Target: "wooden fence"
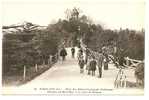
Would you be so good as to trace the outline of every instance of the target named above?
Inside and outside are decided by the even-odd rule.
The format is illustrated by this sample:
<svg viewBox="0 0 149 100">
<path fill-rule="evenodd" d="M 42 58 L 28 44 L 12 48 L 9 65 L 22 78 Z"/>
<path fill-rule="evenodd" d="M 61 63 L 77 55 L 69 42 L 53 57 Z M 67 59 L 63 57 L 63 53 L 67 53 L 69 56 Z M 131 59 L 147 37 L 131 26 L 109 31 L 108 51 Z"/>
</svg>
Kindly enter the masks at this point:
<svg viewBox="0 0 149 100">
<path fill-rule="evenodd" d="M 124 57 L 125 61 L 126 59 L 126 64 L 124 64 L 124 67 L 118 65 L 120 64 L 118 62 L 113 59 L 115 59 L 112 55 L 108 55 L 109 59 L 111 59 L 113 62 L 114 63 L 119 67 L 117 67 L 119 70 L 117 74 L 114 82 L 114 87 L 119 88 L 117 87 L 121 87 L 126 88 L 127 86 L 127 76 L 124 72 L 125 68 L 134 68 L 135 69 L 139 63 L 145 62 L 144 61 L 132 59 L 128 57 Z M 87 48 L 88 50 L 92 56 L 93 54 L 95 58 L 100 57 L 96 55 L 99 55 L 99 53 L 94 51 L 89 48 L 88 49 L 87 47 L 83 42 L 81 38 L 80 43 L 80 45 L 84 52 L 85 51 L 86 51 Z"/>
<path fill-rule="evenodd" d="M 59 55 L 58 57 L 58 53 L 56 53 L 56 54 L 52 56 L 53 55 L 49 55 L 48 64 L 49 68 L 58 61 Z M 30 67 L 30 69 L 26 66 L 24 64 L 23 71 L 23 79 L 25 82 L 28 70 L 32 70 Z M 37 74 L 40 69 L 40 66 L 41 66 L 45 66 L 43 65 L 38 66 L 40 65 L 38 65 L 36 63 L 34 68 L 33 69 L 35 70 L 35 74 L 36 72 Z"/>
</svg>

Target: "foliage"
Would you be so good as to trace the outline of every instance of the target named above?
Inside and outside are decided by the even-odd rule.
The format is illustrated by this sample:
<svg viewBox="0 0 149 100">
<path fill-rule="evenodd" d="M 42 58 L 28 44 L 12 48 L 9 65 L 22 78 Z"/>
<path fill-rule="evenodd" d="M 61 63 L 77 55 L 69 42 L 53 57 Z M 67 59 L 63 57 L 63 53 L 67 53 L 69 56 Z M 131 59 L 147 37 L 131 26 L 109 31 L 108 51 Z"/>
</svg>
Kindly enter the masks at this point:
<svg viewBox="0 0 149 100">
<path fill-rule="evenodd" d="M 78 8 L 74 8 L 72 9 L 67 9 L 65 13 L 67 18 L 68 19 L 59 19 L 55 24 L 51 24 L 46 28 L 48 29 L 40 30 L 35 30 L 26 31 L 26 30 L 22 32 L 13 34 L 4 34 L 3 39 L 3 66 L 4 72 L 7 72 L 12 66 L 16 66 L 18 68 L 22 68 L 23 65 L 32 66 L 36 63 L 40 64 L 44 61 L 47 60 L 50 54 L 54 55 L 58 51 L 58 47 L 64 40 L 66 45 L 67 46 L 75 46 L 79 43 L 78 39 L 83 38 L 84 43 L 90 48 L 97 51 L 99 50 L 101 51 L 103 46 L 117 47 L 117 56 L 121 55 L 123 53 L 125 56 L 129 56 L 130 58 L 142 60 L 144 59 L 144 32 L 139 32 L 132 30 L 127 29 L 125 30 L 118 30 L 116 31 L 108 29 L 104 29 L 100 24 L 95 25 L 89 17 L 85 15 L 81 15 L 81 10 Z M 120 51 L 123 50 L 122 52 Z"/>
<path fill-rule="evenodd" d="M 50 32 L 47 30 L 44 30 L 40 31 L 34 31 L 27 33 L 25 32 L 17 34 L 4 34 L 3 37 L 3 49 L 2 47 L 3 55 L 3 74 L 5 74 L 10 73 L 14 68 L 16 71 L 23 70 L 23 66 L 32 67 L 36 65 L 34 64 L 41 64 L 47 60 L 49 56 L 50 55 L 54 55 L 57 51 L 58 43 L 59 39 L 57 35 L 54 33 Z"/>
<path fill-rule="evenodd" d="M 138 80 L 142 81 L 141 85 L 144 85 L 144 63 L 139 63 L 136 68 L 135 71 L 135 75 L 137 79 Z"/>
<path fill-rule="evenodd" d="M 25 65 L 32 66 L 34 60 L 32 56 L 33 55 L 31 55 L 34 50 L 32 47 L 33 47 L 31 43 L 29 42 L 25 43 L 27 42 L 22 42 L 24 41 L 20 39 L 20 35 L 22 37 L 20 34 L 19 36 L 15 34 L 5 34 L 3 40 L 3 49 L 2 47 L 3 55 L 3 72 L 5 73 L 11 71 L 12 68 L 17 68 L 19 70 L 23 68 L 21 67 Z M 8 38 L 9 37 L 11 38 Z"/>
</svg>

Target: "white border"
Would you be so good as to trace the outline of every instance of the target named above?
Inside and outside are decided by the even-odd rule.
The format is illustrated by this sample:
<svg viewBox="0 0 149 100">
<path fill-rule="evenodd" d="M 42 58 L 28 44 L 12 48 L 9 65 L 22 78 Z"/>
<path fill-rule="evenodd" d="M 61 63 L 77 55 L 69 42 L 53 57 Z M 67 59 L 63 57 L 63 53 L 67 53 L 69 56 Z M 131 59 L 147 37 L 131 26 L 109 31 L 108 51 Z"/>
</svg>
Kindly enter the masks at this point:
<svg viewBox="0 0 149 100">
<path fill-rule="evenodd" d="M 143 100 L 148 98 L 147 97 L 149 92 L 149 78 L 148 80 L 149 74 L 148 76 L 149 72 L 148 73 L 149 69 L 149 19 L 148 21 L 149 15 L 149 4 L 148 0 L 146 0 L 146 9 L 145 24 L 145 79 L 146 77 L 145 84 L 145 96 L 134 96 L 136 97 L 132 96 L 110 96 L 106 97 L 108 96 L 103 96 L 87 97 L 83 98 L 79 96 L 78 97 L 72 96 L 67 97 L 67 98 L 64 96 L 55 98 L 55 96 L 50 97 L 46 96 L 42 97 L 44 96 L 1 96 L 0 97 L 1 100 L 7 100 L 11 99 L 12 100 L 21 99 L 25 100 L 29 99 L 31 100 L 35 98 L 33 97 L 35 97 L 36 100 L 41 100 L 42 98 L 42 100 L 46 99 L 50 100 L 49 99 L 53 100 L 58 99 L 64 100 L 63 99 L 67 100 L 66 99 L 70 100 L 74 99 L 75 100 L 80 99 L 91 100 L 95 100 L 95 99 L 99 100 L 99 99 L 103 100 L 107 99 L 108 100 L 115 99 L 113 100 L 117 99 L 120 100 L 124 99 L 122 100 L 130 99 L 141 100 L 139 99 Z M 0 20 L 0 55 L 2 55 L 2 37 L 1 22 L 1 18 Z M 2 65 L 2 61 L 1 57 L 3 56 L 0 56 L 0 65 Z M 0 17 L 1 15 L 1 8 L 0 10 Z M 1 81 L 1 76 L 3 75 L 0 75 L 0 79 Z M 1 91 L 1 86 L 0 88 L 0 93 Z M 0 70 L 1 72 L 1 68 L 0 66 Z"/>
</svg>

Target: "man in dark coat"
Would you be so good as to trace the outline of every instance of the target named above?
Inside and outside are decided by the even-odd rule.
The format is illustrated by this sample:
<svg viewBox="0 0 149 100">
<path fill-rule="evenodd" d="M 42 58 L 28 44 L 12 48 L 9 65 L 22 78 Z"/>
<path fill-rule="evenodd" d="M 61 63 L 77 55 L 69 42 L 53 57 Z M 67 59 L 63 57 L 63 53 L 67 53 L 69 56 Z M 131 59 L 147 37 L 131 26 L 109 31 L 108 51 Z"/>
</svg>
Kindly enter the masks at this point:
<svg viewBox="0 0 149 100">
<path fill-rule="evenodd" d="M 80 72 L 81 73 L 85 72 L 84 71 L 84 66 L 85 62 L 84 59 L 80 59 L 82 60 L 79 60 Z"/>
<path fill-rule="evenodd" d="M 83 50 L 80 48 L 78 51 L 77 55 L 78 61 L 80 58 L 83 54 Z"/>
<path fill-rule="evenodd" d="M 75 50 L 75 48 L 73 47 L 71 48 L 72 58 L 74 58 Z"/>
<path fill-rule="evenodd" d="M 104 58 L 102 53 L 101 52 L 98 56 L 97 63 L 99 74 L 99 78 L 103 77 L 102 76 L 102 68 L 103 60 Z"/>
<path fill-rule="evenodd" d="M 85 59 L 85 60 L 86 65 L 88 61 L 89 51 L 86 46 L 85 56 L 86 54 Z"/>
<path fill-rule="evenodd" d="M 90 69 L 92 72 L 92 76 L 95 76 L 96 66 L 97 65 L 94 55 L 93 58 L 90 62 Z"/>
<path fill-rule="evenodd" d="M 125 62 L 123 49 L 120 49 L 120 53 L 118 59 L 119 63 L 119 67 L 124 67 L 124 65 L 123 65 Z"/>
<path fill-rule="evenodd" d="M 67 56 L 67 53 L 65 48 L 63 48 L 60 52 L 60 56 L 62 57 L 62 61 L 66 60 L 65 59 L 65 56 Z"/>
<path fill-rule="evenodd" d="M 105 57 L 104 62 L 104 70 L 108 70 L 108 65 L 109 59 L 108 58 L 108 54 L 104 54 Z"/>
</svg>

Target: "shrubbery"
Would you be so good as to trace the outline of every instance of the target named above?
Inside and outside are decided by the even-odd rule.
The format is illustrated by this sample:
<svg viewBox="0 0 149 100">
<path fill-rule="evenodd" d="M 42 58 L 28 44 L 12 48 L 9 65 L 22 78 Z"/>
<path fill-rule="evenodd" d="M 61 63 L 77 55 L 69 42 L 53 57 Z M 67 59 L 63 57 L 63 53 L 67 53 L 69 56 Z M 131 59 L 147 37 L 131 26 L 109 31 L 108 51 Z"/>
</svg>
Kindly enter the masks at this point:
<svg viewBox="0 0 149 100">
<path fill-rule="evenodd" d="M 32 67 L 36 65 L 34 64 L 42 64 L 43 62 L 47 62 L 49 55 L 53 55 L 58 52 L 58 47 L 59 37 L 54 36 L 53 33 L 52 33 L 48 31 L 43 30 L 39 32 L 35 32 L 33 31 L 28 33 L 10 34 L 4 34 L 3 37 L 3 46 L 2 50 L 3 54 L 3 74 L 13 74 L 12 71 L 13 69 L 15 73 L 16 75 L 18 72 L 23 70 L 23 66 Z"/>
<path fill-rule="evenodd" d="M 127 30 L 129 29 L 125 30 L 116 31 L 110 30 L 104 30 L 103 28 L 103 30 L 99 32 L 98 29 L 96 30 L 92 31 L 94 32 L 87 33 L 84 39 L 84 43 L 88 45 L 88 47 L 94 49 L 92 50 L 97 50 L 97 51 L 102 49 L 103 46 L 107 46 L 107 47 L 111 46 L 112 47 L 116 47 L 117 49 L 117 54 L 115 55 L 119 56 L 120 55 L 119 51 L 120 52 L 124 54 L 122 55 L 127 56 L 133 59 L 142 60 L 144 60 L 144 32 L 138 32 L 131 30 Z M 122 52 L 120 51 L 121 48 L 124 51 Z"/>
<path fill-rule="evenodd" d="M 49 55 L 53 55 L 58 52 L 58 48 L 61 43 L 62 45 L 62 41 L 65 41 L 67 47 L 68 46 L 75 46 L 80 43 L 78 42 L 80 38 L 83 38 L 83 42 L 90 48 L 96 51 L 101 51 L 103 46 L 117 47 L 117 51 L 116 56 L 120 56 L 123 53 L 124 56 L 127 56 L 133 59 L 144 60 L 144 32 L 139 32 L 132 30 L 127 29 L 123 30 L 122 29 L 114 31 L 109 29 L 105 29 L 100 25 L 93 24 L 93 23 L 88 17 L 84 15 L 80 16 L 80 14 L 79 9 L 73 8 L 75 9 L 70 10 L 70 16 L 68 16 L 68 19 L 61 20 L 61 18 L 57 23 L 53 24 L 51 24 L 47 27 L 48 28 L 43 30 L 29 31 L 25 31 L 21 33 L 11 34 L 4 34 L 3 39 L 3 74 L 10 72 L 12 68 L 17 68 L 15 69 L 20 70 L 22 69 L 24 65 L 31 67 L 35 65 L 36 64 L 41 64 L 45 62 L 46 63 L 49 56 Z M 123 52 L 119 53 L 122 48 Z"/>
<path fill-rule="evenodd" d="M 144 63 L 139 63 L 141 64 L 138 64 L 135 70 L 135 74 L 137 81 L 137 82 L 139 85 L 143 85 L 144 87 Z"/>
</svg>

